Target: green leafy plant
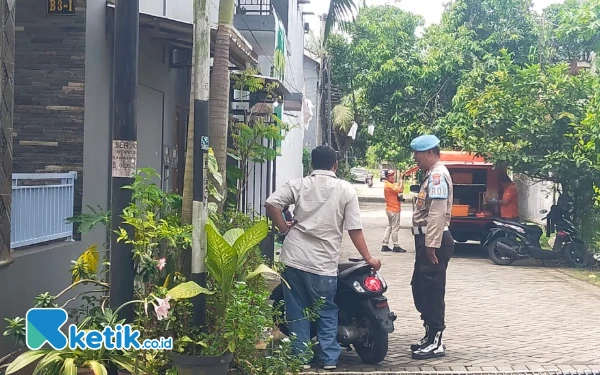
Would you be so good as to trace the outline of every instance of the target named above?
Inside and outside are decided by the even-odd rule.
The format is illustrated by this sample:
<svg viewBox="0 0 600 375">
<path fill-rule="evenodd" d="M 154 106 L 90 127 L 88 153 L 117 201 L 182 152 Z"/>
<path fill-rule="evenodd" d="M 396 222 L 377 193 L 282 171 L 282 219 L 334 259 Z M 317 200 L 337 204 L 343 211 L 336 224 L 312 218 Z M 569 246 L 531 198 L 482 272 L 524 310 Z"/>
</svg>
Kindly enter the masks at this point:
<svg viewBox="0 0 600 375">
<path fill-rule="evenodd" d="M 119 351 L 102 349 L 101 350 L 75 349 L 69 349 L 68 347 L 62 350 L 47 349 L 31 350 L 25 352 L 18 356 L 6 369 L 6 375 L 13 374 L 36 362 L 37 364 L 32 375 L 44 374 L 42 375 L 59 374 L 76 374 L 78 370 L 84 368 L 92 370 L 96 375 L 107 374 L 107 365 L 113 364 L 134 374 L 141 368 L 124 356 Z M 117 322 L 114 318 L 120 307 L 107 321 L 108 325 L 112 326 L 124 323 L 123 321 Z M 78 325 L 79 330 L 89 329 L 88 323 L 91 321 L 86 321 Z M 127 303 L 121 307 L 131 303 Z"/>
<path fill-rule="evenodd" d="M 181 253 L 191 248 L 191 240 L 192 226 L 183 224 L 179 212 L 180 196 L 163 192 L 151 179 L 159 177 L 156 173 L 151 170 L 142 169 L 138 172 L 132 185 L 124 187 L 132 190 L 132 201 L 123 211 L 122 215 L 125 225 L 118 230 L 117 242 L 122 241 L 133 246 L 133 256 L 136 269 L 136 290 L 142 295 L 147 295 L 154 285 L 161 285 L 167 277 L 182 267 L 179 263 Z"/>
<path fill-rule="evenodd" d="M 209 274 L 210 289 L 215 293 L 207 298 L 207 323 L 203 330 L 194 328 L 189 320 L 191 306 L 177 305 L 172 312 L 183 324 L 178 326 L 175 335 L 175 351 L 185 355 L 219 356 L 227 352 L 235 352 L 238 348 L 247 346 L 248 341 L 255 345 L 259 339 L 255 335 L 249 335 L 243 332 L 253 332 L 257 329 L 263 330 L 268 309 L 266 305 L 267 289 L 253 288 L 248 284 L 263 274 L 279 274 L 265 264 L 261 264 L 251 271 L 246 271 L 252 250 L 265 238 L 268 232 L 268 224 L 264 221 L 258 221 L 246 230 L 239 228 L 232 228 L 223 234 L 216 228 L 215 223 L 210 220 L 206 227 L 208 251 L 206 259 L 206 263 Z M 255 313 L 256 306 L 261 306 L 262 314 Z M 253 314 L 247 315 L 248 309 L 252 310 Z"/>
<path fill-rule="evenodd" d="M 208 251 L 206 262 L 207 268 L 211 276 L 216 282 L 220 303 L 217 307 L 217 315 L 224 315 L 228 304 L 228 299 L 236 279 L 240 281 L 250 280 L 265 273 L 278 274 L 265 264 L 261 264 L 253 271 L 245 275 L 239 275 L 238 271 L 244 268 L 251 250 L 261 242 L 268 234 L 268 225 L 266 221 L 259 221 L 246 231 L 242 229 L 236 228 L 227 231 L 223 236 L 211 221 L 206 227 L 207 235 Z"/>
<path fill-rule="evenodd" d="M 312 168 L 311 153 L 312 152 L 306 149 L 303 149 L 303 156 L 302 160 L 303 168 L 303 175 L 304 177 L 308 176 L 311 172 Z"/>
<path fill-rule="evenodd" d="M 245 112 L 244 121 L 234 121 L 231 125 L 231 135 L 233 146 L 227 154 L 236 161 L 238 165 L 229 167 L 227 177 L 228 191 L 237 193 L 235 199 L 229 199 L 229 205 L 237 207 L 242 201 L 242 197 L 248 187 L 248 177 L 255 165 L 274 160 L 278 156 L 274 145 L 282 140 L 292 127 L 274 114 L 274 108 L 273 103 L 278 96 L 277 91 L 279 84 L 275 82 L 266 84 L 264 78 L 256 76 L 257 70 L 248 69 L 240 74 L 233 75 L 232 79 L 237 90 L 244 90 L 252 94 L 259 92 L 264 93 L 264 101 L 255 105 Z M 234 175 L 229 176 L 230 172 Z"/>
</svg>

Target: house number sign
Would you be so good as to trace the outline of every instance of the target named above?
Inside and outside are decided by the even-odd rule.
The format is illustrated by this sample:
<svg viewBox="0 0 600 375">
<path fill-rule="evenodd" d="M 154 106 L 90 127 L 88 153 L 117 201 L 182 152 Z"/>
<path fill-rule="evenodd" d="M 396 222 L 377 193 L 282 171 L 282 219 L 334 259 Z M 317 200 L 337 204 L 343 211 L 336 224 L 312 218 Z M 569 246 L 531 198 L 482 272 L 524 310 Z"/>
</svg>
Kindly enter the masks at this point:
<svg viewBox="0 0 600 375">
<path fill-rule="evenodd" d="M 47 15 L 75 15 L 75 0 L 47 0 Z"/>
</svg>

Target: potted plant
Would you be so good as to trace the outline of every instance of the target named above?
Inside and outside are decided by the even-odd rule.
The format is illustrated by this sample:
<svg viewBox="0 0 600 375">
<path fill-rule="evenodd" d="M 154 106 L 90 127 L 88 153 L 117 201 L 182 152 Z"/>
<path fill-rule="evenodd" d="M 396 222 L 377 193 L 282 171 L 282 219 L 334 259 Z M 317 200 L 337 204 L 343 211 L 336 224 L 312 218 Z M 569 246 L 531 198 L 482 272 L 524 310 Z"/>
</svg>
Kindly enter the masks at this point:
<svg viewBox="0 0 600 375">
<path fill-rule="evenodd" d="M 231 229 L 222 235 L 211 220 L 206 227 L 208 248 L 206 263 L 214 294 L 209 297 L 207 303 L 207 325 L 201 329 L 195 329 L 184 323 L 176 334 L 172 358 L 179 375 L 194 374 L 218 375 L 227 373 L 235 352 L 242 341 L 246 347 L 250 341 L 254 347 L 259 340 L 266 321 L 260 320 L 261 316 L 257 311 L 250 311 L 253 306 L 258 306 L 259 301 L 266 301 L 267 295 L 256 293 L 246 287 L 246 283 L 265 273 L 277 274 L 263 262 L 251 271 L 247 270 L 249 254 L 268 234 L 268 224 L 264 221 L 259 221 L 246 230 L 238 228 Z M 183 306 L 178 306 L 181 310 L 174 309 L 174 313 L 184 322 L 189 321 L 190 311 Z M 247 321 L 254 318 L 260 319 Z"/>
</svg>

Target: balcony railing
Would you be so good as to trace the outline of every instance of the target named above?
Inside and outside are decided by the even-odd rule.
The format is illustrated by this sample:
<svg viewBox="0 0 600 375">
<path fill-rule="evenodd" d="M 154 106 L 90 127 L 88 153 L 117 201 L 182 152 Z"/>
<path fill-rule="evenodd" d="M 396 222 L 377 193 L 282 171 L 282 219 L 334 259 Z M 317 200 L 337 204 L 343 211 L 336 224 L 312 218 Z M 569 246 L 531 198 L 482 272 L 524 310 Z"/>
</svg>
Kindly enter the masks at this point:
<svg viewBox="0 0 600 375">
<path fill-rule="evenodd" d="M 238 12 L 242 14 L 263 15 L 268 15 L 272 14 L 272 9 L 271 0 L 238 0 Z"/>
<path fill-rule="evenodd" d="M 70 240 L 73 235 L 73 223 L 67 223 L 66 219 L 73 216 L 74 210 L 74 188 L 77 172 L 63 173 L 12 174 L 11 234 L 11 248 L 14 249 L 60 239 Z"/>
</svg>

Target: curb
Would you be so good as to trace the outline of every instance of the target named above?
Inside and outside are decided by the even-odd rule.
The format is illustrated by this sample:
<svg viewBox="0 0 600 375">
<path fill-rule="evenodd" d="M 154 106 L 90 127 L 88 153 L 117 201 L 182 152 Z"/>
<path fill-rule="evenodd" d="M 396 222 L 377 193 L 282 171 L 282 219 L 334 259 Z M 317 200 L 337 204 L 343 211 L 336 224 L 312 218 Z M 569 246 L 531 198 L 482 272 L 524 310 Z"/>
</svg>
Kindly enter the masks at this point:
<svg viewBox="0 0 600 375">
<path fill-rule="evenodd" d="M 359 195 L 359 204 L 360 202 L 373 203 L 385 203 L 385 198 L 381 197 L 360 197 Z"/>
</svg>

